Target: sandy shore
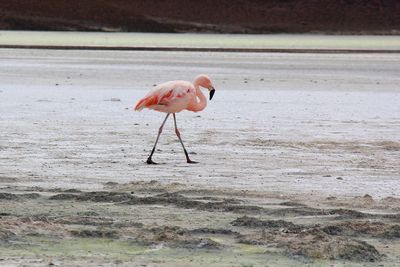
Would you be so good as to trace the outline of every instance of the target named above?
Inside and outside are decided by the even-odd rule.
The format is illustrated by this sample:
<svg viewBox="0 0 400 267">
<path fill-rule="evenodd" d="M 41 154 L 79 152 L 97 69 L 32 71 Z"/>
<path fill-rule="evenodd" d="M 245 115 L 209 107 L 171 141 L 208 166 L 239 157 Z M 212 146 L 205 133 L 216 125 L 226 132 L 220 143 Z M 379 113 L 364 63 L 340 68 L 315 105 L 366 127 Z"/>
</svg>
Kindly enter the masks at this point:
<svg viewBox="0 0 400 267">
<path fill-rule="evenodd" d="M 55 48 L 74 49 L 123 50 L 178 50 L 220 51 L 250 51 L 277 52 L 281 51 L 298 52 L 351 52 L 390 53 L 400 53 L 400 36 L 392 35 L 334 35 L 312 34 L 210 34 L 192 34 L 188 33 L 182 34 L 160 33 L 126 33 L 116 32 L 112 33 L 98 32 L 28 31 L 0 31 L 0 48 L 14 48 L 18 47 L 37 48 Z"/>
<path fill-rule="evenodd" d="M 400 77 L 400 56 L 396 54 L 286 54 L 76 51 L 1 49 L 0 54 L 0 188 L 0 247 L 0 260 L 11 265 L 26 263 L 41 265 L 73 262 L 77 265 L 85 262 L 128 265 L 133 261 L 151 266 L 178 265 L 210 266 L 281 265 L 369 265 L 361 261 L 383 262 L 387 266 L 394 266 L 398 259 L 399 238 L 400 158 Z M 168 123 L 154 158 L 161 165 L 149 166 L 144 163 L 154 141 L 163 114 L 149 111 L 133 112 L 132 105 L 154 85 L 170 79 L 191 79 L 199 73 L 208 73 L 213 79 L 218 92 L 205 111 L 198 114 L 187 112 L 177 115 L 183 139 L 193 159 L 201 163 L 197 165 L 187 165 L 172 128 L 172 120 Z M 298 245 L 294 240 L 308 240 L 311 245 L 316 239 L 325 241 L 314 246 Z M 279 226 L 271 226 L 270 220 L 283 220 Z M 86 246 L 88 251 L 78 254 Z"/>
</svg>

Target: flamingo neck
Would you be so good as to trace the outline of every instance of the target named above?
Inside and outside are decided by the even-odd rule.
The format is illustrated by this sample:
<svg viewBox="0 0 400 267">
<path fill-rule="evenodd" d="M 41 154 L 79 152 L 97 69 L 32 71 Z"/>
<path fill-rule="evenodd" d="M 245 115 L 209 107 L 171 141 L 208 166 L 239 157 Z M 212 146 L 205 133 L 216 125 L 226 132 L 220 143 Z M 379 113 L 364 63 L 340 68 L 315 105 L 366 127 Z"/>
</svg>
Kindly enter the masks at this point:
<svg viewBox="0 0 400 267">
<path fill-rule="evenodd" d="M 207 101 L 205 96 L 204 95 L 201 91 L 198 85 L 196 84 L 194 84 L 196 91 L 196 97 L 191 105 L 190 110 L 194 111 L 195 112 L 203 110 L 207 105 Z"/>
</svg>

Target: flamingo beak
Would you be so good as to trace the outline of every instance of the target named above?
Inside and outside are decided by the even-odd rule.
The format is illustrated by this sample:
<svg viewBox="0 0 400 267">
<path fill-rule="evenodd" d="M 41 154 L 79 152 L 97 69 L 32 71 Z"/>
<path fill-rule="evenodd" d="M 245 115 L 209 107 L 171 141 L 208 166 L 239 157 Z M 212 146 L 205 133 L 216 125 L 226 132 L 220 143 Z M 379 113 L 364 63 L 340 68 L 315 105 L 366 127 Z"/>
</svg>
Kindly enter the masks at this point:
<svg viewBox="0 0 400 267">
<path fill-rule="evenodd" d="M 215 89 L 212 87 L 210 87 L 211 91 L 210 89 L 210 98 L 209 98 L 211 101 L 215 93 Z"/>
</svg>

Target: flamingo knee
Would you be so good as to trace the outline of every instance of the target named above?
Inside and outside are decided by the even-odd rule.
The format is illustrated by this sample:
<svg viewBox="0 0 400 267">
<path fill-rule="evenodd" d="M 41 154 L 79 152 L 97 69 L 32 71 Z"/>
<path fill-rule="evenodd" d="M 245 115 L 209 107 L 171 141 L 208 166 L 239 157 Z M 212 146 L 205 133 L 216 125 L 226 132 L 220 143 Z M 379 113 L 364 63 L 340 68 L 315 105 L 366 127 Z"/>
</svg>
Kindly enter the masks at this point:
<svg viewBox="0 0 400 267">
<path fill-rule="evenodd" d="M 176 135 L 180 138 L 181 137 L 180 134 L 179 130 L 176 128 L 175 131 Z"/>
</svg>

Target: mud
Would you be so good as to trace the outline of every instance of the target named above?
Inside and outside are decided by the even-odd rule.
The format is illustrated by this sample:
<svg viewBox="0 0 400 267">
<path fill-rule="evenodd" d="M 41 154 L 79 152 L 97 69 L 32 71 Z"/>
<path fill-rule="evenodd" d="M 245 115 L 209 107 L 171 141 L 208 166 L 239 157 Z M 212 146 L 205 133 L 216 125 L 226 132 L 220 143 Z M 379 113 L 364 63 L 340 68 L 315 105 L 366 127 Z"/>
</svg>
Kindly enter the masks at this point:
<svg viewBox="0 0 400 267">
<path fill-rule="evenodd" d="M 3 209 L 0 219 L 0 244 L 8 254 L 1 254 L 5 258 L 19 252 L 19 246 L 36 246 L 34 239 L 44 239 L 48 242 L 75 242 L 79 248 L 80 243 L 105 240 L 129 246 L 136 246 L 154 251 L 168 249 L 179 255 L 185 251 L 205 251 L 227 255 L 242 250 L 243 259 L 253 260 L 260 265 L 273 255 L 278 258 L 278 262 L 306 262 L 320 261 L 327 263 L 339 261 L 364 264 L 378 262 L 383 263 L 398 260 L 396 252 L 400 239 L 400 226 L 396 222 L 397 214 L 390 208 L 377 214 L 365 209 L 361 211 L 351 208 L 352 204 L 338 198 L 328 199 L 329 205 L 314 205 L 300 200 L 299 196 L 281 198 L 273 194 L 262 194 L 254 192 L 215 190 L 201 188 L 191 189 L 177 183 L 165 184 L 151 181 L 122 184 L 106 183 L 103 191 L 84 192 L 79 190 L 15 187 L 2 189 L 0 203 Z M 382 199 L 381 202 L 397 203 L 397 199 Z M 24 202 L 24 207 L 18 205 L 22 198 Z M 45 249 L 36 248 L 46 255 Z M 332 205 L 333 201 L 342 205 Z M 227 256 L 226 261 L 234 260 Z M 168 258 L 174 262 L 177 258 Z M 267 252 L 273 248 L 275 252 Z M 248 251 L 258 251 L 253 254 Z"/>
<path fill-rule="evenodd" d="M 270 229 L 273 228 L 277 228 L 281 229 L 282 228 L 286 229 L 290 231 L 299 231 L 303 229 L 301 226 L 293 224 L 293 223 L 282 220 L 262 220 L 250 217 L 244 216 L 245 217 L 240 217 L 230 223 L 234 226 L 239 226 L 253 228 L 266 228 Z"/>
<path fill-rule="evenodd" d="M 71 200 L 84 201 L 105 202 L 120 202 L 127 201 L 136 197 L 130 196 L 132 195 L 128 193 L 108 192 L 84 192 L 86 193 L 78 194 L 58 194 L 51 197 L 50 196 L 50 200 Z"/>
<path fill-rule="evenodd" d="M 192 249 L 196 249 L 200 248 L 207 249 L 219 249 L 224 246 L 216 242 L 209 238 L 199 238 L 192 235 L 192 233 L 200 233 L 202 232 L 192 231 L 192 232 L 180 227 L 174 226 L 164 226 L 162 227 L 158 227 L 147 229 L 138 236 L 137 238 L 141 243 L 146 242 L 153 245 L 156 244 L 165 244 L 171 247 L 178 247 Z M 207 232 L 211 233 L 212 231 Z"/>
<path fill-rule="evenodd" d="M 354 261 L 360 261 L 375 262 L 380 260 L 383 256 L 375 247 L 363 241 L 342 237 L 332 236 L 321 230 L 319 226 L 311 227 L 302 227 L 283 221 L 263 221 L 247 218 L 241 218 L 231 223 L 235 225 L 250 227 L 263 227 L 262 232 L 257 232 L 247 235 L 242 236 L 239 242 L 250 244 L 265 245 L 273 243 L 280 247 L 284 248 L 288 255 L 297 255 L 314 259 L 325 259 L 336 260 L 340 259 Z"/>
<path fill-rule="evenodd" d="M 384 223 L 380 221 L 364 220 L 350 220 L 340 223 L 336 223 L 323 226 L 319 224 L 313 225 L 299 225 L 283 220 L 263 220 L 252 217 L 242 216 L 231 222 L 231 225 L 235 226 L 251 228 L 261 228 L 265 230 L 279 230 L 283 232 L 299 233 L 303 231 L 318 230 L 332 236 L 347 236 L 373 238 L 382 238 L 393 239 L 400 238 L 400 224 Z"/>
<path fill-rule="evenodd" d="M 78 237 L 91 238 L 118 238 L 117 231 L 109 230 L 89 230 L 85 229 L 83 230 L 73 230 L 69 232 L 74 236 Z"/>
<path fill-rule="evenodd" d="M 82 201 L 105 202 L 111 202 L 129 205 L 172 205 L 179 208 L 214 212 L 218 211 L 223 212 L 229 212 L 241 214 L 261 214 L 273 216 L 287 217 L 300 216 L 333 216 L 336 220 L 371 218 L 386 218 L 396 220 L 400 220 L 400 214 L 373 214 L 350 209 L 338 208 L 340 209 L 322 209 L 309 207 L 304 204 L 293 202 L 282 202 L 281 206 L 291 206 L 282 208 L 269 208 L 260 206 L 244 204 L 242 200 L 231 198 L 201 197 L 187 197 L 176 192 L 168 192 L 145 197 L 135 196 L 133 192 L 129 193 L 113 192 L 100 191 L 98 192 L 86 192 L 79 194 L 58 194 L 50 197 L 49 200 L 71 200 Z M 158 188 L 156 192 L 161 191 Z"/>
<path fill-rule="evenodd" d="M 0 200 L 25 200 L 38 198 L 41 196 L 37 193 L 19 194 L 5 193 L 0 193 Z"/>
<path fill-rule="evenodd" d="M 369 237 L 377 237 L 382 238 L 393 239 L 400 238 L 400 224 L 395 224 L 393 225 L 384 223 L 377 221 L 349 221 L 347 222 L 341 223 L 324 227 L 322 230 L 326 233 L 330 235 L 360 236 Z"/>
<path fill-rule="evenodd" d="M 104 192 L 88 192 L 81 194 L 60 194 L 50 197 L 50 200 L 72 200 L 83 201 L 106 202 L 118 202 L 129 205 L 173 205 L 180 208 L 191 209 L 195 209 L 207 211 L 222 211 L 240 213 L 255 213 L 265 210 L 261 207 L 249 205 L 235 205 L 240 203 L 240 200 L 230 199 L 222 199 L 206 197 L 207 200 L 211 199 L 216 201 L 201 201 L 205 198 L 198 200 L 195 198 L 189 198 L 177 193 L 165 193 L 147 197 L 139 197 L 135 196 L 130 193 Z"/>
</svg>

